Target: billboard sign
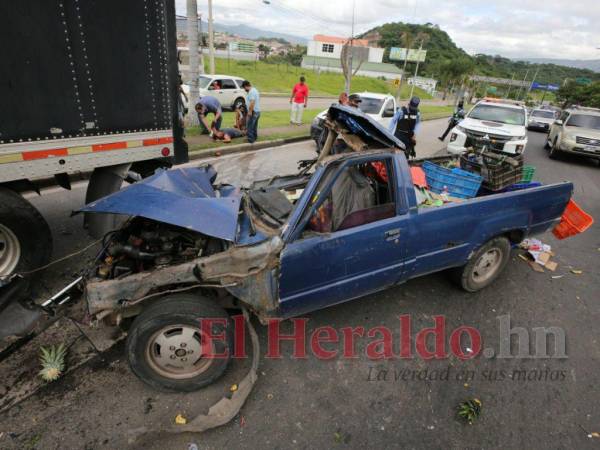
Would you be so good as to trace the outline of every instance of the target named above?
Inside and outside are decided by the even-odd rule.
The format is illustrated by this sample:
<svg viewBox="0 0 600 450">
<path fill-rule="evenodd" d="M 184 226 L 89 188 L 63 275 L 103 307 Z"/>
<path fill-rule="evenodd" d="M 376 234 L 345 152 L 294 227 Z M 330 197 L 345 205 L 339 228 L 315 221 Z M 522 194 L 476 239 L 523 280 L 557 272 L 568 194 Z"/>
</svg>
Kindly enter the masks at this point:
<svg viewBox="0 0 600 450">
<path fill-rule="evenodd" d="M 389 57 L 390 60 L 400 61 L 404 61 L 405 59 L 409 62 L 425 62 L 427 50 L 411 49 L 407 50 L 406 48 L 391 47 Z"/>
<path fill-rule="evenodd" d="M 533 82 L 531 85 L 531 89 L 540 90 L 550 91 L 554 92 L 559 90 L 560 87 L 558 85 L 548 84 L 542 84 L 537 82 Z"/>
</svg>

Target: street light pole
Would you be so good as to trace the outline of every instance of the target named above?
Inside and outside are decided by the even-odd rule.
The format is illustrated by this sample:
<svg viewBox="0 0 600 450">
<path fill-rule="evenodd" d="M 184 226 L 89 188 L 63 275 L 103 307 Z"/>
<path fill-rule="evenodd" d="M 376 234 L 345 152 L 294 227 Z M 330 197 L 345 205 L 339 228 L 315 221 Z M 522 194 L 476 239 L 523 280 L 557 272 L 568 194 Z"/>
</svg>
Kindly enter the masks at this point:
<svg viewBox="0 0 600 450">
<path fill-rule="evenodd" d="M 346 83 L 345 90 L 346 94 L 350 95 L 351 81 L 353 70 L 353 44 L 354 32 L 355 10 L 355 0 L 353 0 L 352 9 L 352 22 L 351 27 L 350 48 L 348 68 L 348 75 L 346 79 Z"/>
<path fill-rule="evenodd" d="M 413 83 L 411 87 L 411 90 L 409 98 L 412 98 L 414 93 L 415 84 L 418 73 L 420 61 L 420 57 L 423 45 L 423 40 L 421 40 L 419 48 L 419 52 L 417 56 L 417 61 L 414 78 L 413 79 Z"/>
<path fill-rule="evenodd" d="M 214 40 L 213 17 L 212 0 L 208 0 L 208 34 L 209 56 L 209 66 L 210 74 L 213 75 L 215 74 L 215 65 L 214 56 L 215 58 Z"/>
</svg>

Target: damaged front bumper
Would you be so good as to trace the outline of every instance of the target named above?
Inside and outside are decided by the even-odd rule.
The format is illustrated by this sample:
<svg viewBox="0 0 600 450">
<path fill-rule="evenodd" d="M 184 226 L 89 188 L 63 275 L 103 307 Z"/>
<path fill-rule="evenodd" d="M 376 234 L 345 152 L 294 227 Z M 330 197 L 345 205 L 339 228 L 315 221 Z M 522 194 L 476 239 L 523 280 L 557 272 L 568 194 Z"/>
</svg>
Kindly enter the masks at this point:
<svg viewBox="0 0 600 450">
<path fill-rule="evenodd" d="M 225 251 L 210 256 L 202 257 L 177 265 L 156 268 L 150 271 L 133 274 L 123 278 L 110 280 L 98 279 L 91 279 L 86 282 L 85 293 L 90 313 L 96 315 L 105 311 L 110 312 L 118 311 L 142 302 L 151 297 L 159 296 L 173 288 L 203 288 L 224 289 L 260 316 L 273 314 L 278 308 L 276 282 L 273 272 L 278 267 L 279 255 L 284 243 L 276 236 L 268 240 L 252 246 L 232 247 Z"/>
</svg>

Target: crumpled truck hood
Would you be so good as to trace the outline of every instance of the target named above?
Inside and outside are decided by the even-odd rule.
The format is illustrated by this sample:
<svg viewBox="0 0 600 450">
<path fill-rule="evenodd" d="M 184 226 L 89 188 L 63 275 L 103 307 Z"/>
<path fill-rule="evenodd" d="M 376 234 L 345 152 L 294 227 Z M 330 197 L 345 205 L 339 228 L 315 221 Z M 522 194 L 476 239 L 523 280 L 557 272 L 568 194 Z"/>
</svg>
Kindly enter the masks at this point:
<svg viewBox="0 0 600 450">
<path fill-rule="evenodd" d="M 218 189 L 213 188 L 212 183 L 216 177 L 216 171 L 210 166 L 203 167 L 162 170 L 154 175 L 103 198 L 86 205 L 80 212 L 117 214 L 141 217 L 178 226 L 214 237 L 234 242 L 238 229 L 239 212 L 242 195 L 238 189 L 231 186 L 222 186 Z"/>
</svg>

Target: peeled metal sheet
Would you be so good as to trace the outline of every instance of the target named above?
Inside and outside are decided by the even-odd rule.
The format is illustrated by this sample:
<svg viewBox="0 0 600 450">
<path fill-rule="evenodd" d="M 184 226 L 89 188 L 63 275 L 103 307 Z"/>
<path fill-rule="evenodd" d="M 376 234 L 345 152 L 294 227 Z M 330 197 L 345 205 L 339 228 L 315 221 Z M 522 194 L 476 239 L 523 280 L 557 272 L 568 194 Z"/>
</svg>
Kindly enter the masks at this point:
<svg viewBox="0 0 600 450">
<path fill-rule="evenodd" d="M 142 181 L 129 186 L 115 193 L 86 205 L 80 212 L 121 214 L 131 216 L 138 216 L 186 228 L 214 237 L 230 241 L 235 241 L 238 225 L 238 215 L 240 207 L 241 195 L 240 191 L 230 186 L 215 190 L 211 184 L 217 173 L 209 166 L 196 168 L 174 169 L 162 171 Z"/>
</svg>

